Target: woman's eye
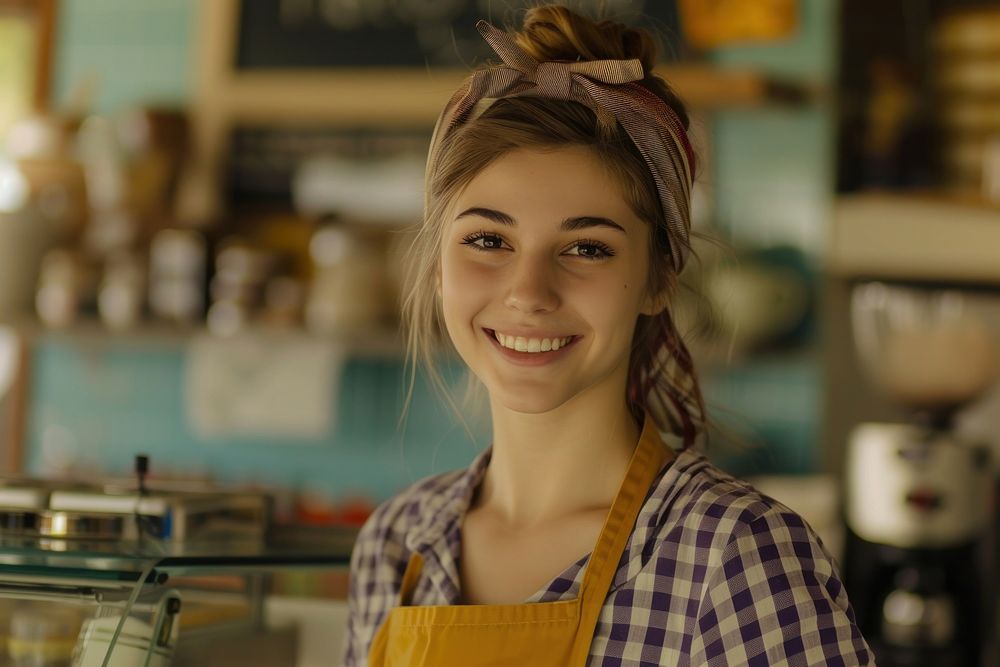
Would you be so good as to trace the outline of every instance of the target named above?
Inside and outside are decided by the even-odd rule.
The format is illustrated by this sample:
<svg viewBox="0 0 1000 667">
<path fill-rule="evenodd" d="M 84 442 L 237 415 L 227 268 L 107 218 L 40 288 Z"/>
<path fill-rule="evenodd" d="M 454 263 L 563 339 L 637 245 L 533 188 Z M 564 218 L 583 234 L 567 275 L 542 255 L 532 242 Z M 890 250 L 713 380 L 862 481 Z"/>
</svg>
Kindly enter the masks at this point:
<svg viewBox="0 0 1000 667">
<path fill-rule="evenodd" d="M 476 232 L 463 238 L 461 243 L 482 251 L 486 251 L 503 248 L 503 239 L 499 236 L 492 234 L 481 232 Z"/>
<path fill-rule="evenodd" d="M 581 241 L 574 244 L 569 250 L 569 254 L 577 255 L 592 260 L 596 260 L 609 258 L 615 254 L 611 248 L 603 243 L 595 241 Z"/>
<path fill-rule="evenodd" d="M 477 232 L 462 238 L 462 245 L 470 246 L 478 250 L 503 250 L 503 238 L 494 234 L 490 234 L 486 232 Z"/>
</svg>

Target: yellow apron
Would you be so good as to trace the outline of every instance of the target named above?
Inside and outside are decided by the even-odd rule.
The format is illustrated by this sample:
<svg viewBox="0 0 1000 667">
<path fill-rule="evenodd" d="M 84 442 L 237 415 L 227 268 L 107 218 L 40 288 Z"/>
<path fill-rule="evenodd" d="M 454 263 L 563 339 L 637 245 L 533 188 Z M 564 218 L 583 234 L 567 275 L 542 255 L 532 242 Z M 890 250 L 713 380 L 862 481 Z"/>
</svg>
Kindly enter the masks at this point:
<svg viewBox="0 0 1000 667">
<path fill-rule="evenodd" d="M 653 421 L 647 417 L 639 441 L 630 461 L 627 472 L 609 512 L 596 545 L 589 559 L 578 599 L 526 604 L 408 606 L 424 561 L 417 553 L 411 556 L 402 580 L 399 606 L 392 609 L 374 637 L 369 656 L 368 667 L 452 667 L 520 666 L 560 667 L 585 665 L 600 612 L 647 492 L 663 464 L 673 454 L 660 439 Z"/>
</svg>

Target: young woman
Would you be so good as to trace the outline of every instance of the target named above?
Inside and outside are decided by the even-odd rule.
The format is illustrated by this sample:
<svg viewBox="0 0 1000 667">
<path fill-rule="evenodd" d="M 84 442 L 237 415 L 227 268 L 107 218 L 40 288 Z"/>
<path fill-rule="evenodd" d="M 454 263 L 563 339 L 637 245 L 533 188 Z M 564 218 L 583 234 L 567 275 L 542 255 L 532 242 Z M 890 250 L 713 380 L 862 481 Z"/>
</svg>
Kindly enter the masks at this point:
<svg viewBox="0 0 1000 667">
<path fill-rule="evenodd" d="M 664 82 L 651 73 L 656 54 L 649 34 L 611 22 L 594 23 L 556 5 L 528 10 L 522 30 L 512 36 L 481 21 L 480 30 L 502 62 L 477 71 L 455 95 L 438 120 L 428 162 L 425 218 L 411 255 L 414 266 L 406 307 L 412 357 L 428 361 L 434 344 L 446 336 L 489 394 L 493 442 L 468 468 L 423 479 L 379 507 L 360 532 L 353 554 L 345 665 L 858 665 L 872 662 L 831 557 L 810 527 L 795 513 L 718 470 L 690 448 L 704 423 L 703 402 L 688 352 L 670 317 L 671 300 L 689 249 L 690 190 L 695 171 L 684 108 Z"/>
</svg>

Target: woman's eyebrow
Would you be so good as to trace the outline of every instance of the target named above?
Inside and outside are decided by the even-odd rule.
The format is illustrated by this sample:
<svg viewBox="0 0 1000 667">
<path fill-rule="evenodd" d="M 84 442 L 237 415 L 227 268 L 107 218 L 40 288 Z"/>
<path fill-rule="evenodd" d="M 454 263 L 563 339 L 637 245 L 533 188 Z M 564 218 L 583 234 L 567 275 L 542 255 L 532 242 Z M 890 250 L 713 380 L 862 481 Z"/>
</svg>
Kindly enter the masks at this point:
<svg viewBox="0 0 1000 667">
<path fill-rule="evenodd" d="M 565 219 L 560 225 L 560 229 L 566 231 L 575 231 L 595 227 L 606 227 L 615 229 L 627 235 L 627 232 L 623 226 L 606 217 L 594 216 L 579 216 Z M 484 207 L 471 207 L 460 213 L 455 219 L 471 216 L 479 216 L 496 223 L 508 226 L 516 226 L 516 220 L 510 215 L 500 211 Z"/>
<path fill-rule="evenodd" d="M 606 227 L 617 230 L 626 235 L 627 231 L 623 226 L 606 217 L 594 216 L 582 216 L 578 217 L 568 218 L 561 223 L 560 227 L 562 230 L 571 231 L 595 227 Z"/>
<path fill-rule="evenodd" d="M 483 207 L 471 207 L 457 215 L 455 219 L 458 220 L 464 217 L 477 216 L 485 218 L 496 223 L 508 226 L 515 226 L 516 222 L 513 217 L 500 211 Z"/>
</svg>

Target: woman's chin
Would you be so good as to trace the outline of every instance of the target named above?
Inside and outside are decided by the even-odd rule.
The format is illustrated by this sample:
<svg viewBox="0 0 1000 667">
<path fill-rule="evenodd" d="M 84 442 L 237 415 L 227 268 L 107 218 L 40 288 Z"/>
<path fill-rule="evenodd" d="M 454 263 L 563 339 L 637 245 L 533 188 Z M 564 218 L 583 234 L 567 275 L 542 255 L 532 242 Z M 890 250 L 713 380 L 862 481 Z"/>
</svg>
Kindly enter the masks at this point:
<svg viewBox="0 0 1000 667">
<path fill-rule="evenodd" d="M 499 394 L 490 391 L 491 396 L 495 397 L 493 403 L 508 411 L 523 414 L 544 414 L 557 409 L 566 402 L 566 398 L 558 396 L 550 389 L 533 390 L 503 392 Z"/>
</svg>

